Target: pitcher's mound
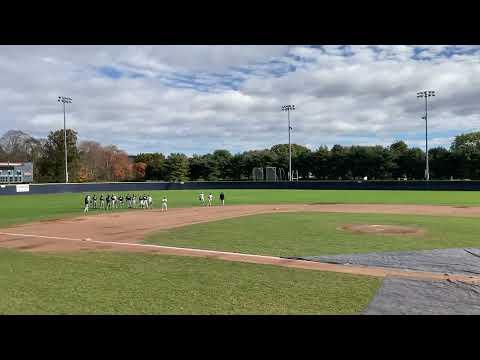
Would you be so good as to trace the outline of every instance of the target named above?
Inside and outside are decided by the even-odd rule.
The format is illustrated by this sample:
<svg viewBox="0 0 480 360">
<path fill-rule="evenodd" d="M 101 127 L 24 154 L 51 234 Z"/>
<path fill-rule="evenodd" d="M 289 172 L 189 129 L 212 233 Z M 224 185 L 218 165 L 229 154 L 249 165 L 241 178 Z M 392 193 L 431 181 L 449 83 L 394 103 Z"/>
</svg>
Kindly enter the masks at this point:
<svg viewBox="0 0 480 360">
<path fill-rule="evenodd" d="M 395 225 L 390 225 L 368 224 L 349 224 L 343 225 L 340 229 L 356 233 L 372 233 L 376 234 L 409 235 L 420 235 L 424 233 L 424 230 L 414 227 Z"/>
</svg>

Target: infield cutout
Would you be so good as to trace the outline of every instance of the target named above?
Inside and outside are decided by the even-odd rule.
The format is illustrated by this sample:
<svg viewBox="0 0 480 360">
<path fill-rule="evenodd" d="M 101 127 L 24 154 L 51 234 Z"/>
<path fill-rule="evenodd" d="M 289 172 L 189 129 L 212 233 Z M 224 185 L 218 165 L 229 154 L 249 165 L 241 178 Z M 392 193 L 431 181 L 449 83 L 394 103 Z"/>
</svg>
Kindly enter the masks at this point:
<svg viewBox="0 0 480 360">
<path fill-rule="evenodd" d="M 348 232 L 360 234 L 375 234 L 398 235 L 422 235 L 426 232 L 422 229 L 415 227 L 396 225 L 374 224 L 348 224 L 341 226 L 338 230 L 348 231 Z"/>
</svg>

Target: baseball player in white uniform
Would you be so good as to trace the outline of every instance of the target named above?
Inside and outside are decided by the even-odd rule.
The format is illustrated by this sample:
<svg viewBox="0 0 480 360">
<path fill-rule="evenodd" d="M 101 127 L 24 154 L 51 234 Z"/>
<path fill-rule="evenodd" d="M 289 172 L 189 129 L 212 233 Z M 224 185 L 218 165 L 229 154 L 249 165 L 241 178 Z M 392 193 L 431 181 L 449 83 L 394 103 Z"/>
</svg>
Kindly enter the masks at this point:
<svg viewBox="0 0 480 360">
<path fill-rule="evenodd" d="M 85 213 L 87 213 L 88 212 L 91 199 L 90 195 L 87 195 L 84 200 L 85 205 L 84 212 Z"/>
<path fill-rule="evenodd" d="M 211 193 L 209 193 L 208 198 L 208 206 L 212 206 L 213 196 Z"/>
<path fill-rule="evenodd" d="M 149 208 L 152 208 L 153 204 L 153 199 L 151 195 L 149 195 L 148 198 L 148 204 Z"/>
<path fill-rule="evenodd" d="M 168 205 L 167 203 L 168 201 L 166 196 L 164 196 L 162 200 L 162 206 L 161 211 L 164 212 L 162 211 L 167 211 L 168 209 Z"/>
<path fill-rule="evenodd" d="M 199 196 L 199 199 L 202 205 L 205 205 L 205 199 L 204 194 L 202 191 Z"/>
</svg>

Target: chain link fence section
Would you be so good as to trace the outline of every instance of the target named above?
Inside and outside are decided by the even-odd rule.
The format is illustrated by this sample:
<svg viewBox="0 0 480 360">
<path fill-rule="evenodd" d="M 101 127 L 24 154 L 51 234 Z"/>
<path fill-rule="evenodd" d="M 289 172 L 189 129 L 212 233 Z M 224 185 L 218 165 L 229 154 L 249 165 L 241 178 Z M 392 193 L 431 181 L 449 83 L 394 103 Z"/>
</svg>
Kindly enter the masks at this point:
<svg viewBox="0 0 480 360">
<path fill-rule="evenodd" d="M 273 182 L 278 181 L 277 172 L 276 167 L 266 167 L 265 170 L 265 180 Z"/>
<path fill-rule="evenodd" d="M 284 169 L 275 167 L 268 166 L 264 168 L 262 167 L 256 167 L 252 169 L 252 180 L 257 181 L 276 182 L 287 181 L 287 175 Z"/>
<path fill-rule="evenodd" d="M 254 167 L 252 171 L 252 177 L 253 181 L 263 181 L 264 179 L 264 172 L 262 167 Z"/>
</svg>

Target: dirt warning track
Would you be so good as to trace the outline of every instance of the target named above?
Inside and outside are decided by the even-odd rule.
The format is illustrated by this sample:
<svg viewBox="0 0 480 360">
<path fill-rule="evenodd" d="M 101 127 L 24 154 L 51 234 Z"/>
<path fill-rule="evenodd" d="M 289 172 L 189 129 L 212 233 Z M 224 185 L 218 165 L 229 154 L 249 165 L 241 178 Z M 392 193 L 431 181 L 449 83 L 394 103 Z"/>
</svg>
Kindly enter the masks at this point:
<svg viewBox="0 0 480 360">
<path fill-rule="evenodd" d="M 129 211 L 114 213 L 104 213 L 97 215 L 85 215 L 73 218 L 41 221 L 0 229 L 0 247 L 31 251 L 46 251 L 50 252 L 92 250 L 129 251 L 215 258 L 226 260 L 266 264 L 307 269 L 348 273 L 383 277 L 392 276 L 434 280 L 447 280 L 480 283 L 480 278 L 461 275 L 449 275 L 417 271 L 319 263 L 266 256 L 194 249 L 190 249 L 153 245 L 139 244 L 149 233 L 193 224 L 264 213 L 287 212 L 311 212 L 368 213 L 412 214 L 448 216 L 465 216 L 480 217 L 480 207 L 462 208 L 451 206 L 403 205 L 366 205 L 335 204 L 315 205 L 283 204 L 281 205 L 243 205 L 185 208 L 172 209 L 164 213 L 159 210 Z"/>
</svg>

